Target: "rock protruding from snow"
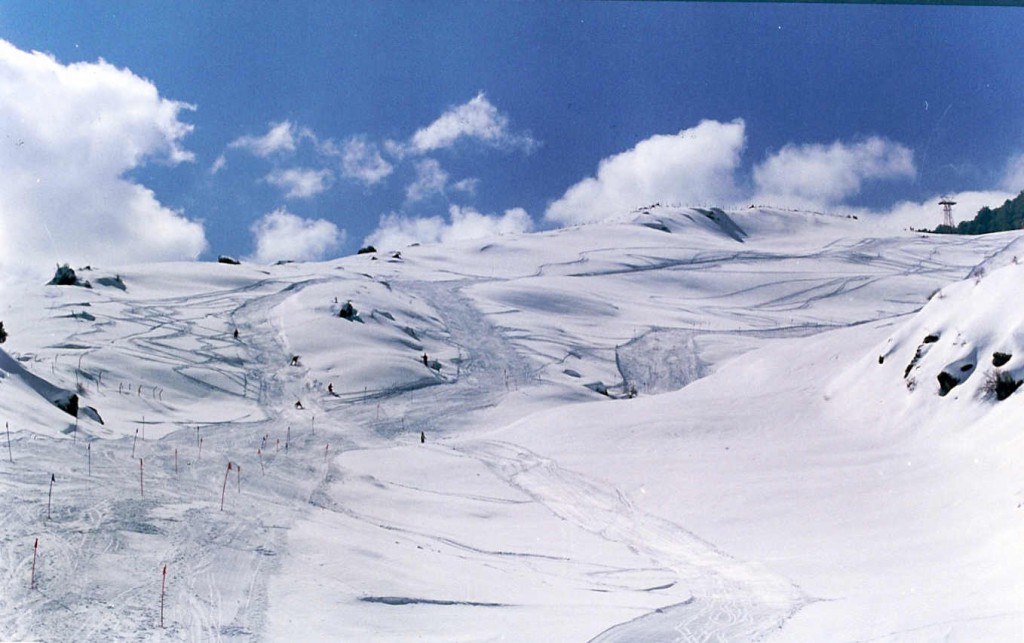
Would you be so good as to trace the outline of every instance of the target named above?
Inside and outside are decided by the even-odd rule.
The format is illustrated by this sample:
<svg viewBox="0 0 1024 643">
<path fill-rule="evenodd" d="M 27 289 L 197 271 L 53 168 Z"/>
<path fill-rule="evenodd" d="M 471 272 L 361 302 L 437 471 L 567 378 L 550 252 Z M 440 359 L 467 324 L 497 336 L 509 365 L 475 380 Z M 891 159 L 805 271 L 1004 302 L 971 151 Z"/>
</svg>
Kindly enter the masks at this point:
<svg viewBox="0 0 1024 643">
<path fill-rule="evenodd" d="M 64 286 L 68 285 L 73 286 L 78 286 L 86 288 L 92 288 L 91 284 L 86 280 L 80 279 L 74 270 L 68 264 L 58 265 L 58 266 L 52 279 L 46 285 Z"/>
</svg>

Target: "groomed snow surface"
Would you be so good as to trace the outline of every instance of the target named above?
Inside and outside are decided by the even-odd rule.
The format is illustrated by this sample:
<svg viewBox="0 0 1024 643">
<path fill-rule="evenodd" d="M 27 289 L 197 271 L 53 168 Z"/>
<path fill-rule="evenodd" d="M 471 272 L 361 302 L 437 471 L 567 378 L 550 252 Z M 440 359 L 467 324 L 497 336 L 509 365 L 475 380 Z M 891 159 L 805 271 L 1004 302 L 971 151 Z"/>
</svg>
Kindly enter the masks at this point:
<svg viewBox="0 0 1024 643">
<path fill-rule="evenodd" d="M 16 284 L 0 311 L 10 337 L 0 355 L 0 490 L 0 640 L 535 641 L 1024 641 L 1024 392 L 1024 264 L 1018 232 L 970 238 L 884 231 L 869 222 L 807 213 L 651 207 L 611 223 L 478 242 L 385 250 L 321 264 L 246 265 L 170 264 L 78 270 L 93 288 Z M 78 420 L 55 406 L 78 394 Z"/>
</svg>

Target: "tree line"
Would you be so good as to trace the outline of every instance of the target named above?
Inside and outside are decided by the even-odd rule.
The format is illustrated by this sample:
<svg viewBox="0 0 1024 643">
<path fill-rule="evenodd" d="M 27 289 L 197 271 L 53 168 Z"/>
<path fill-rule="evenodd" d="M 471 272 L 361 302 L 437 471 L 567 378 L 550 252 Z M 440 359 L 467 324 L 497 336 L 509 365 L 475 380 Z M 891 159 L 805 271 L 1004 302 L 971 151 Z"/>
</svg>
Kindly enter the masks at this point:
<svg viewBox="0 0 1024 643">
<path fill-rule="evenodd" d="M 980 209 L 974 219 L 967 221 L 961 221 L 955 228 L 945 225 L 938 226 L 932 232 L 940 234 L 950 234 L 973 235 L 1020 229 L 1024 226 L 1024 190 L 1018 196 L 1013 199 L 1005 201 L 1003 205 L 993 209 L 986 206 Z"/>
</svg>

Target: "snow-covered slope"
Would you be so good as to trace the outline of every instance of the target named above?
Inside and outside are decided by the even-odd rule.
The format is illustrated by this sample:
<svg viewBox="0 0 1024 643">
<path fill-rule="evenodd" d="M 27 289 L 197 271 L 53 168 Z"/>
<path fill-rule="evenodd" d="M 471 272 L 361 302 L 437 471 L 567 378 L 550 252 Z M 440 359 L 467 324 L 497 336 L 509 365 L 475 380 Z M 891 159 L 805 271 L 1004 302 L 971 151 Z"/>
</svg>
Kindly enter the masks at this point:
<svg viewBox="0 0 1024 643">
<path fill-rule="evenodd" d="M 306 640 L 1009 640 L 1024 632 L 1019 468 L 1022 450 L 1013 426 L 1021 398 L 1008 390 L 1023 377 L 1016 233 L 972 238 L 882 233 L 869 222 L 807 213 L 681 209 L 657 206 L 603 224 L 460 244 L 404 248 L 325 263 L 261 266 L 206 264 L 131 266 L 85 273 L 94 288 L 18 284 L 0 308 L 10 338 L 0 354 L 0 417 L 11 429 L 1 437 L 0 638 Z M 77 419 L 53 405 L 54 392 L 78 393 Z M 161 629 L 161 582 L 167 568 Z"/>
</svg>

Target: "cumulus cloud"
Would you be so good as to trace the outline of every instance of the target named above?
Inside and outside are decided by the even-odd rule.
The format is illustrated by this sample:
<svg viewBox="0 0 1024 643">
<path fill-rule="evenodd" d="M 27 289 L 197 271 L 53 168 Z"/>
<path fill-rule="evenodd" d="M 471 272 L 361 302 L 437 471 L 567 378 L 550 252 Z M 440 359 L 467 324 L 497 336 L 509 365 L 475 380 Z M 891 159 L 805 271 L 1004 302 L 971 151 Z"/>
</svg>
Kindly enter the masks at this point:
<svg viewBox="0 0 1024 643">
<path fill-rule="evenodd" d="M 426 243 L 451 242 L 492 237 L 500 235 L 529 232 L 533 229 L 533 221 L 523 208 L 508 209 L 502 214 L 484 214 L 472 208 L 451 205 L 447 221 L 442 216 L 424 217 L 410 217 L 394 213 L 382 215 L 378 229 L 368 236 L 365 242 L 381 248 L 400 248 L 416 243 Z"/>
<path fill-rule="evenodd" d="M 734 178 L 745 142 L 745 123 L 739 118 L 727 124 L 707 119 L 696 126 L 673 135 L 657 135 L 640 142 L 632 149 L 600 161 L 596 176 L 587 178 L 569 188 L 564 195 L 547 208 L 544 218 L 554 222 L 569 225 L 603 220 L 653 202 L 690 204 L 731 202 L 736 195 Z"/>
<path fill-rule="evenodd" d="M 449 177 L 448 173 L 441 167 L 440 163 L 433 159 L 425 159 L 416 163 L 416 180 L 406 188 L 406 197 L 408 202 L 417 202 L 436 194 L 443 194 Z"/>
<path fill-rule="evenodd" d="M 758 191 L 754 198 L 756 202 L 785 207 L 820 208 L 833 206 L 858 193 L 866 180 L 889 180 L 913 178 L 916 173 L 912 151 L 907 147 L 876 136 L 853 144 L 837 141 L 829 145 L 813 144 L 787 145 L 754 168 L 753 178 Z"/>
<path fill-rule="evenodd" d="M 207 247 L 202 225 L 161 204 L 151 190 L 124 177 L 152 159 L 175 164 L 193 160 L 193 155 L 180 144 L 193 127 L 178 118 L 192 106 L 161 97 L 152 83 L 106 62 L 62 64 L 48 54 L 23 51 L 0 39 L 0 126 L 4 134 L 0 142 L 0 273 L 37 276 L 52 271 L 54 262 L 108 263 L 195 258 Z"/>
<path fill-rule="evenodd" d="M 383 158 L 377 145 L 367 141 L 365 137 L 357 136 L 349 139 L 341 152 L 343 175 L 349 178 L 353 178 L 367 185 L 373 185 L 379 183 L 393 172 L 393 166 Z"/>
<path fill-rule="evenodd" d="M 277 123 L 271 123 L 268 132 L 262 136 L 244 135 L 228 144 L 229 149 L 240 149 L 261 158 L 265 158 L 278 153 L 296 151 L 301 131 L 292 123 L 288 121 Z"/>
<path fill-rule="evenodd" d="M 328 169 L 317 170 L 304 168 L 274 169 L 264 179 L 269 183 L 285 191 L 285 198 L 310 198 L 327 190 L 330 186 L 333 176 Z"/>
<path fill-rule="evenodd" d="M 487 100 L 486 96 L 481 92 L 467 103 L 451 108 L 432 123 L 414 133 L 406 149 L 421 154 L 451 147 L 459 140 L 465 138 L 477 140 L 498 148 L 518 148 L 528 152 L 538 145 L 528 133 L 512 133 L 509 128 L 509 119 Z M 392 142 L 390 146 L 393 152 L 400 154 L 403 149 Z"/>
<path fill-rule="evenodd" d="M 265 215 L 253 224 L 250 229 L 254 238 L 255 252 L 247 259 L 254 262 L 268 264 L 282 260 L 311 261 L 323 260 L 330 252 L 337 250 L 344 242 L 346 234 L 333 223 L 325 220 L 304 219 L 281 208 Z"/>
</svg>

